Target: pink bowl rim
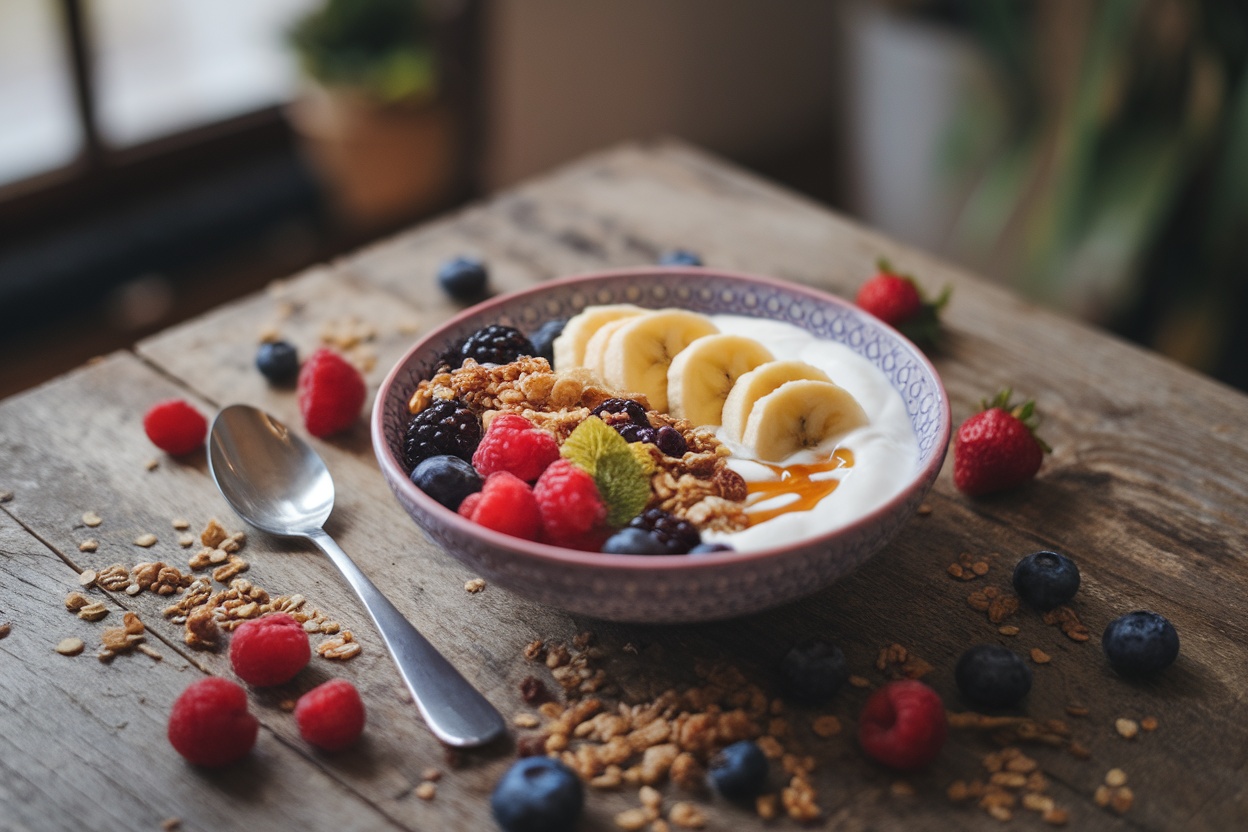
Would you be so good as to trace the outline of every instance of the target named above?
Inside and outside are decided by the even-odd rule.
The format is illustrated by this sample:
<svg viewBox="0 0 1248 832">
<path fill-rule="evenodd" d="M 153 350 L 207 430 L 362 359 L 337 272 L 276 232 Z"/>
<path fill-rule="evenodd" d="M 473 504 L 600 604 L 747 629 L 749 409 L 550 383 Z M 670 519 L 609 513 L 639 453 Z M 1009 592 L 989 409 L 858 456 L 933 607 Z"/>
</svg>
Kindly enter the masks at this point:
<svg viewBox="0 0 1248 832">
<path fill-rule="evenodd" d="M 776 278 L 701 267 L 650 266 L 603 270 L 550 279 L 531 287 L 501 294 L 465 309 L 425 334 L 394 364 L 377 390 L 370 419 L 371 442 L 384 476 L 408 498 L 436 516 L 460 534 L 481 539 L 493 547 L 525 555 L 555 565 L 572 565 L 625 573 L 638 570 L 653 571 L 711 570 L 729 564 L 736 566 L 769 559 L 788 553 L 824 547 L 902 509 L 917 488 L 934 481 L 944 461 L 952 431 L 949 399 L 940 376 L 926 355 L 899 331 L 844 299 L 808 286 Z M 776 287 L 817 301 L 842 306 L 893 333 L 900 343 L 916 357 L 933 378 L 940 392 L 940 444 L 928 461 L 892 499 L 850 523 L 826 533 L 779 546 L 744 552 L 724 552 L 709 556 L 669 555 L 624 555 L 580 551 L 522 539 L 480 526 L 441 505 L 416 487 L 391 452 L 384 438 L 384 404 L 400 372 L 415 356 L 465 319 L 526 297 L 542 295 L 558 289 L 628 277 L 645 277 L 682 274 Z"/>
</svg>

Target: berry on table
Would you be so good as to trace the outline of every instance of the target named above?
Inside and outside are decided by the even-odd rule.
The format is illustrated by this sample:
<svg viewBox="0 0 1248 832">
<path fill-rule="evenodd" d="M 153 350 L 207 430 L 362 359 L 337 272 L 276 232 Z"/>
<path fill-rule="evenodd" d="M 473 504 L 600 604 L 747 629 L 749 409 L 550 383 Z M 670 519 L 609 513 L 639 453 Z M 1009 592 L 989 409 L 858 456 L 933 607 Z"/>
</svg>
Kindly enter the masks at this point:
<svg viewBox="0 0 1248 832">
<path fill-rule="evenodd" d="M 254 745 L 258 731 L 258 720 L 248 712 L 246 691 L 236 683 L 219 677 L 210 677 L 190 684 L 172 705 L 167 728 L 167 736 L 174 749 L 192 764 L 208 767 L 220 767 L 236 762 L 248 754 Z"/>
<path fill-rule="evenodd" d="M 665 548 L 667 554 L 685 554 L 701 542 L 700 534 L 693 524 L 661 509 L 651 508 L 631 520 L 627 526 L 652 533 Z"/>
<path fill-rule="evenodd" d="M 466 497 L 481 490 L 482 484 L 482 477 L 472 465 L 457 456 L 439 455 L 424 459 L 412 470 L 410 478 L 413 483 L 436 501 L 453 511 L 457 510 Z"/>
<path fill-rule="evenodd" d="M 1052 551 L 1038 551 L 1021 559 L 1015 567 L 1012 580 L 1014 589 L 1021 598 L 1032 607 L 1041 611 L 1051 610 L 1068 602 L 1076 595 L 1081 579 L 1078 567 L 1070 558 Z"/>
<path fill-rule="evenodd" d="M 744 740 L 726 746 L 711 757 L 707 769 L 708 779 L 715 790 L 725 797 L 734 800 L 745 800 L 755 797 L 765 789 L 769 768 L 766 756 L 754 741 Z"/>
<path fill-rule="evenodd" d="M 288 385 L 296 380 L 299 370 L 298 350 L 290 343 L 282 340 L 262 342 L 256 352 L 255 363 L 258 370 L 273 385 Z"/>
<path fill-rule="evenodd" d="M 509 472 L 501 471 L 488 475 L 481 491 L 466 498 L 459 508 L 459 513 L 474 522 L 487 528 L 527 540 L 537 540 L 541 529 L 541 518 L 537 502 L 529 485 Z"/>
<path fill-rule="evenodd" d="M 148 410 L 143 419 L 144 430 L 150 441 L 163 451 L 173 456 L 183 455 L 196 449 L 203 444 L 207 434 L 208 426 L 206 418 L 185 400 L 173 399 L 157 403 Z"/>
<path fill-rule="evenodd" d="M 785 654 L 779 666 L 780 686 L 786 696 L 798 702 L 816 705 L 826 703 L 840 690 L 849 677 L 848 665 L 841 649 L 824 641 L 811 639 L 795 645 Z"/>
<path fill-rule="evenodd" d="M 554 361 L 553 350 L 554 341 L 562 334 L 568 319 L 564 318 L 548 320 L 530 336 L 530 341 L 533 346 L 535 356 L 544 358 L 553 366 Z"/>
<path fill-rule="evenodd" d="M 247 620 L 235 630 L 231 638 L 229 653 L 234 672 L 248 684 L 258 687 L 279 685 L 289 681 L 307 665 L 311 655 L 309 639 L 301 624 L 287 613 L 275 612 L 256 619 Z"/>
<path fill-rule="evenodd" d="M 582 784 L 574 772 L 560 761 L 545 756 L 534 756 L 522 759 L 513 764 L 496 785 L 491 796 L 491 809 L 494 819 L 505 832 L 570 832 L 574 828 L 583 808 L 584 796 Z"/>
<path fill-rule="evenodd" d="M 544 540 L 557 546 L 579 541 L 605 522 L 607 511 L 594 480 L 588 473 L 565 459 L 556 459 L 543 472 L 535 484 L 533 491 L 541 517 Z"/>
<path fill-rule="evenodd" d="M 536 352 L 534 346 L 523 333 L 512 327 L 496 324 L 491 324 L 471 334 L 460 348 L 460 356 L 461 360 L 472 359 L 479 364 L 501 365 L 510 363 L 523 356 L 533 356 Z"/>
<path fill-rule="evenodd" d="M 674 249 L 663 253 L 659 259 L 659 265 L 668 266 L 691 266 L 698 267 L 703 265 L 703 260 L 697 253 L 684 249 Z"/>
<path fill-rule="evenodd" d="M 640 528 L 626 527 L 611 535 L 602 545 L 600 551 L 609 554 L 625 554 L 656 555 L 669 554 L 668 548 L 664 542 L 651 532 Z"/>
<path fill-rule="evenodd" d="M 482 429 L 479 417 L 462 402 L 456 399 L 436 399 L 410 420 L 404 438 L 404 455 L 410 472 L 422 461 L 432 456 L 449 455 L 470 461 L 481 439 Z"/>
<path fill-rule="evenodd" d="M 1131 677 L 1146 677 L 1154 675 L 1169 667 L 1178 656 L 1180 645 L 1178 633 L 1171 622 L 1163 616 L 1154 612 L 1141 610 L 1129 613 L 1116 619 L 1109 624 L 1103 634 L 1102 648 L 1112 668 L 1121 675 Z"/>
<path fill-rule="evenodd" d="M 340 355 L 329 348 L 322 347 L 314 352 L 304 363 L 298 374 L 297 390 L 299 406 L 307 431 L 315 437 L 324 438 L 349 428 L 358 418 L 366 398 L 366 384 L 360 372 Z"/>
<path fill-rule="evenodd" d="M 916 680 L 904 679 L 890 682 L 873 692 L 863 707 L 859 720 L 859 742 L 866 753 L 878 762 L 900 771 L 914 771 L 934 761 L 945 741 L 948 731 L 945 709 L 938 694 L 925 684 Z"/>
<path fill-rule="evenodd" d="M 963 653 L 955 668 L 955 680 L 962 695 L 971 702 L 988 707 L 1007 707 L 1015 704 L 1027 695 L 1032 685 L 1033 673 L 1021 656 L 1005 647 L 993 644 L 982 644 L 972 647 Z"/>
<path fill-rule="evenodd" d="M 1035 422 L 1034 401 L 1015 406 L 1010 402 L 1011 390 L 1005 389 L 990 402 L 984 402 L 982 411 L 968 418 L 959 428 L 954 439 L 954 481 L 957 488 L 970 496 L 978 496 L 1019 486 L 1031 480 L 1040 468 L 1044 454 L 1050 452 L 1050 447 L 1034 434 Z"/>
<path fill-rule="evenodd" d="M 366 720 L 365 707 L 357 689 L 345 679 L 332 679 L 312 689 L 298 699 L 294 713 L 302 738 L 308 743 L 326 751 L 341 751 L 355 743 L 362 733 Z"/>
<path fill-rule="evenodd" d="M 472 464 L 484 477 L 499 471 L 507 471 L 527 482 L 534 482 L 550 464 L 561 457 L 558 442 L 551 434 L 537 428 L 527 419 L 517 414 L 501 414 L 494 417 L 472 456 Z"/>
<path fill-rule="evenodd" d="M 481 297 L 485 292 L 488 280 L 488 269 L 482 260 L 473 257 L 459 256 L 444 263 L 437 272 L 437 278 L 440 286 L 453 300 L 468 301 Z"/>
<path fill-rule="evenodd" d="M 877 274 L 868 280 L 860 287 L 855 300 L 856 305 L 897 329 L 912 340 L 934 342 L 940 333 L 939 313 L 949 300 L 950 290 L 946 288 L 934 302 L 927 300 L 912 277 L 898 273 L 884 260 L 879 260 Z"/>
</svg>

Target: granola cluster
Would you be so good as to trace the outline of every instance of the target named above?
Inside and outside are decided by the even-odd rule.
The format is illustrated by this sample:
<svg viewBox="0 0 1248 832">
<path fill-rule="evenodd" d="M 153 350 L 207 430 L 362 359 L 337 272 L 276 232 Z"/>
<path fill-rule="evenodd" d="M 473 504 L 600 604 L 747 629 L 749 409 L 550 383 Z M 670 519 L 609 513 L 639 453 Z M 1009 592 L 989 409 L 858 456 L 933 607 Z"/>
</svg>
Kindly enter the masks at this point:
<svg viewBox="0 0 1248 832">
<path fill-rule="evenodd" d="M 498 413 L 517 413 L 553 435 L 561 444 L 595 407 L 610 398 L 629 398 L 649 406 L 645 395 L 606 389 L 591 372 L 581 368 L 556 373 L 543 357 L 523 357 L 506 365 L 482 365 L 468 358 L 458 370 L 444 369 L 420 383 L 409 400 L 409 411 L 417 415 L 437 399 L 457 399 L 482 416 L 485 425 Z M 737 531 L 749 524 L 745 513 L 746 483 L 726 465 L 729 452 L 710 431 L 650 409 L 647 414 L 653 428 L 669 426 L 680 432 L 689 448 L 681 458 L 670 457 L 648 445 L 654 469 L 650 479 L 651 495 L 647 508 L 660 508 L 694 524 L 701 530 Z"/>
</svg>

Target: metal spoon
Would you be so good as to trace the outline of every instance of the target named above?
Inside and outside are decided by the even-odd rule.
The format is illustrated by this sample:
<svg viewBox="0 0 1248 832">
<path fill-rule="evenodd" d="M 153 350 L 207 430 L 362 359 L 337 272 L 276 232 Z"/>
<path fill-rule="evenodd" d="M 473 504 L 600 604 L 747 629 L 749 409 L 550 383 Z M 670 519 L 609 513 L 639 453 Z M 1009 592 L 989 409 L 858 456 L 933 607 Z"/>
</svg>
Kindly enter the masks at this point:
<svg viewBox="0 0 1248 832">
<path fill-rule="evenodd" d="M 333 508 L 334 484 L 321 456 L 274 417 L 251 406 L 237 404 L 223 409 L 215 418 L 209 439 L 208 458 L 210 472 L 225 499 L 246 522 L 273 535 L 308 538 L 329 557 L 358 595 L 376 625 L 418 707 L 432 732 L 444 743 L 462 748 L 485 744 L 506 731 L 502 716 L 402 615 L 322 528 Z"/>
</svg>

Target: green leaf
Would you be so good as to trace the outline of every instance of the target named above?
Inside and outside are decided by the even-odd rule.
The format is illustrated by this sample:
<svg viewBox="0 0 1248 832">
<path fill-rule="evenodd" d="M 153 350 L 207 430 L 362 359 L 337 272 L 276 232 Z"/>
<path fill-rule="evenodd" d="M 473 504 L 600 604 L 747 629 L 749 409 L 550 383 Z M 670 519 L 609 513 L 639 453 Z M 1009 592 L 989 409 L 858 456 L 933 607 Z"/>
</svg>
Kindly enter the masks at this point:
<svg viewBox="0 0 1248 832">
<path fill-rule="evenodd" d="M 628 452 L 628 444 L 619 433 L 595 416 L 590 416 L 574 429 L 560 448 L 561 455 L 591 475 L 595 477 L 599 460 L 614 451 Z"/>
<path fill-rule="evenodd" d="M 578 425 L 564 442 L 560 450 L 562 456 L 592 476 L 608 512 L 607 523 L 612 526 L 621 526 L 643 511 L 650 497 L 649 472 L 642 459 L 642 453 L 648 454 L 644 448 L 635 449 L 615 430 L 596 417 L 591 416 Z"/>
</svg>

